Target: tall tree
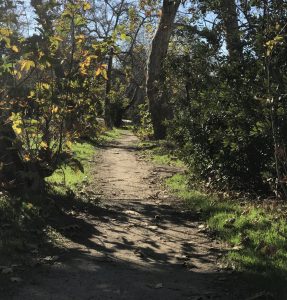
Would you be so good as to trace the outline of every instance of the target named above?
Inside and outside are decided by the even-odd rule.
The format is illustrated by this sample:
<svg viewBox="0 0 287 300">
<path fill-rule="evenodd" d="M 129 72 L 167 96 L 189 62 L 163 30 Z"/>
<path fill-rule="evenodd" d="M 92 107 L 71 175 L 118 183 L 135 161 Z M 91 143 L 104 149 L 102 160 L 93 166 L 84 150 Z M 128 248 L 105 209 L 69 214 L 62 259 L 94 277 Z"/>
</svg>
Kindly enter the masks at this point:
<svg viewBox="0 0 287 300">
<path fill-rule="evenodd" d="M 106 41 L 111 44 L 110 47 L 109 52 L 107 55 L 107 77 L 105 90 L 104 109 L 104 114 L 105 124 L 108 128 L 112 128 L 114 121 L 112 117 L 112 111 L 110 95 L 112 89 L 113 77 L 113 69 L 115 54 L 115 49 L 113 43 L 113 36 L 116 32 L 119 26 L 123 24 L 126 17 L 127 17 L 130 5 L 130 2 L 126 0 L 115 0 L 111 1 L 103 0 L 97 3 L 94 1 L 92 12 L 92 17 L 94 22 L 90 22 L 89 26 L 93 23 L 93 24 L 89 30 L 91 34 L 95 35 L 99 39 Z"/>
<path fill-rule="evenodd" d="M 166 127 L 164 122 L 168 114 L 168 108 L 166 95 L 163 91 L 162 86 L 164 82 L 164 78 L 162 75 L 162 70 L 163 62 L 166 56 L 170 39 L 173 29 L 175 19 L 181 0 L 172 1 L 168 0 L 164 0 L 163 2 L 159 24 L 157 30 L 153 39 L 150 53 L 147 65 L 147 93 L 152 121 L 154 130 L 154 137 L 157 139 L 163 139 L 166 135 Z"/>
<path fill-rule="evenodd" d="M 15 9 L 17 5 L 12 1 L 0 2 L 0 26 L 2 30 L 0 32 L 0 63 L 1 67 L 0 72 L 0 79 L 1 83 L 0 94 L 1 103 L 0 108 L 0 186 L 5 185 L 7 181 L 12 182 L 17 178 L 21 165 L 19 154 L 17 148 L 16 136 L 12 127 L 12 123 L 9 119 L 9 113 L 7 110 L 7 97 L 8 91 L 15 89 L 15 83 L 7 70 L 13 61 L 9 54 L 11 54 L 11 39 L 17 39 L 16 34 L 12 34 L 12 30 L 18 26 L 18 16 Z"/>
<path fill-rule="evenodd" d="M 240 32 L 238 22 L 238 17 L 235 0 L 221 0 L 220 3 L 220 14 L 224 24 L 226 35 L 226 39 L 227 47 L 231 61 L 239 61 L 241 60 L 243 56 L 242 49 L 242 43 L 240 37 Z"/>
</svg>

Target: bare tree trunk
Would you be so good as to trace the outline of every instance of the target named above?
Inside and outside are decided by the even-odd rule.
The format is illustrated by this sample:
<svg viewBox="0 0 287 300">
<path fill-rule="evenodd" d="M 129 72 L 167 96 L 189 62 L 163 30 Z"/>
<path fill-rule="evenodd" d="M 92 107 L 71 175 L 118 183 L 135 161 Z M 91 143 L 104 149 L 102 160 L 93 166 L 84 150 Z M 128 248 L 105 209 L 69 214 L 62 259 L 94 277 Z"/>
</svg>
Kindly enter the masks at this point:
<svg viewBox="0 0 287 300">
<path fill-rule="evenodd" d="M 14 181 L 19 178 L 19 171 L 23 170 L 23 168 L 19 154 L 14 143 L 15 143 L 16 137 L 13 129 L 11 124 L 4 120 L 2 115 L 0 122 L 0 184 Z"/>
<path fill-rule="evenodd" d="M 243 57 L 243 50 L 242 43 L 240 37 L 240 32 L 238 22 L 238 15 L 237 13 L 235 0 L 221 0 L 220 5 L 221 15 L 224 25 L 226 33 L 226 39 L 227 47 L 231 61 L 236 62 L 241 61 Z"/>
<path fill-rule="evenodd" d="M 109 55 L 108 63 L 107 76 L 108 77 L 106 83 L 105 102 L 105 108 L 104 115 L 105 123 L 106 127 L 110 129 L 113 127 L 113 123 L 111 114 L 111 110 L 110 95 L 112 84 L 112 74 L 113 62 L 114 52 L 113 47 L 111 47 Z"/>
<path fill-rule="evenodd" d="M 166 135 L 166 127 L 164 122 L 168 114 L 168 109 L 167 98 L 166 100 L 163 94 L 162 87 L 164 80 L 162 74 L 162 67 L 168 48 L 169 42 L 172 32 L 175 18 L 181 1 L 179 0 L 175 1 L 165 0 L 163 2 L 161 18 L 155 35 L 153 39 L 149 58 L 147 66 L 147 93 L 152 121 L 154 130 L 154 137 L 157 139 L 164 139 Z"/>
</svg>

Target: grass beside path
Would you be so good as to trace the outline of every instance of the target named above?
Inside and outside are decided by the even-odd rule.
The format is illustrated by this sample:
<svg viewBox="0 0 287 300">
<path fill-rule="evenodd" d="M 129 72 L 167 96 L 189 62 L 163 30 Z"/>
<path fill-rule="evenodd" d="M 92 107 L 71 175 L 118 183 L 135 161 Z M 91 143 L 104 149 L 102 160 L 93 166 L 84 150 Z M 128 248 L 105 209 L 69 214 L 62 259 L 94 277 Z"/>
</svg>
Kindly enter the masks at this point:
<svg viewBox="0 0 287 300">
<path fill-rule="evenodd" d="M 75 158 L 82 164 L 84 171 L 76 170 L 68 166 L 64 166 L 64 167 L 55 171 L 47 180 L 47 181 L 55 191 L 62 194 L 68 191 L 72 191 L 74 192 L 79 189 L 81 185 L 89 183 L 90 163 L 93 157 L 96 152 L 96 148 L 93 144 L 104 144 L 113 141 L 121 136 L 122 130 L 116 128 L 104 132 L 97 138 L 95 143 L 93 142 L 88 142 L 84 141 L 75 143 L 73 144 L 71 149 Z"/>
<path fill-rule="evenodd" d="M 208 194 L 195 189 L 191 188 L 189 178 L 187 174 L 177 174 L 165 181 L 167 186 L 172 192 L 183 200 L 188 209 L 196 213 L 202 221 L 206 222 L 206 229 L 228 245 L 228 251 L 222 263 L 227 267 L 238 270 L 246 270 L 262 274 L 277 276 L 281 278 L 287 279 L 287 205 L 280 204 L 275 202 L 255 202 L 245 199 L 231 199 L 222 195 Z M 142 150 L 155 164 L 175 165 L 179 166 L 184 164 L 174 156 L 173 151 L 167 150 L 161 145 L 148 150 Z"/>
<path fill-rule="evenodd" d="M 47 184 L 47 192 L 40 195 L 29 195 L 13 196 L 8 193 L 0 191 L 0 266 L 5 265 L 10 261 L 13 263 L 22 259 L 32 251 L 38 251 L 38 245 L 50 240 L 53 242 L 53 236 L 60 234 L 48 226 L 50 217 L 55 218 L 60 213 L 65 213 L 74 205 L 86 205 L 84 197 L 73 199 L 79 190 L 89 182 L 91 162 L 97 150 L 93 142 L 82 141 L 76 142 L 72 145 L 71 150 L 73 154 L 73 158 L 77 159 L 83 166 L 84 172 L 74 169 L 69 166 L 64 166 L 53 173 L 50 177 L 46 178 Z M 120 137 L 120 130 L 113 130 L 104 133 L 98 139 L 108 142 Z M 0 280 L 1 278 L 1 268 L 0 270 Z M 61 207 L 62 203 L 65 206 Z"/>
<path fill-rule="evenodd" d="M 74 158 L 78 160 L 82 164 L 84 171 L 76 170 L 69 166 L 65 166 L 62 168 L 57 170 L 49 177 L 46 180 L 55 191 L 62 194 L 69 190 L 74 191 L 78 189 L 83 183 L 88 182 L 88 177 L 90 170 L 90 162 L 96 152 L 95 148 L 92 144 L 85 142 L 77 142 L 72 145 L 71 149 L 73 153 Z"/>
<path fill-rule="evenodd" d="M 120 137 L 123 131 L 122 129 L 114 128 L 111 130 L 110 130 L 103 132 L 104 133 L 100 135 L 99 139 L 98 139 L 100 143 L 104 143 L 111 142 L 116 139 Z"/>
</svg>

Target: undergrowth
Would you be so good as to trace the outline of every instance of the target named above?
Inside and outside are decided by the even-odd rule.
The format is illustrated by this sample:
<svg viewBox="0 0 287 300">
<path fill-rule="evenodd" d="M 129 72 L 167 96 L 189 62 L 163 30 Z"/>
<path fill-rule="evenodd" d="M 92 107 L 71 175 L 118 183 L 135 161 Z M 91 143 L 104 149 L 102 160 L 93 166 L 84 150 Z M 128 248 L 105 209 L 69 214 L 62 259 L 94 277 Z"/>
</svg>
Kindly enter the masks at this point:
<svg viewBox="0 0 287 300">
<path fill-rule="evenodd" d="M 89 163 L 95 152 L 95 147 L 87 142 L 82 142 L 80 143 L 75 143 L 72 147 L 74 158 L 80 161 L 84 168 L 84 172 L 79 171 L 75 171 L 68 166 L 62 168 L 55 171 L 47 180 L 47 189 L 45 193 L 35 195 L 33 194 L 10 194 L 2 192 L 0 196 L 0 265 L 8 262 L 7 259 L 13 261 L 18 261 L 28 254 L 32 251 L 38 251 L 36 245 L 44 243 L 51 239 L 48 233 L 52 230 L 47 230 L 50 228 L 48 219 L 57 215 L 64 207 L 61 208 L 62 202 L 65 201 L 67 206 L 72 205 L 73 199 L 71 192 L 76 192 L 76 190 L 88 180 L 90 170 Z"/>
<path fill-rule="evenodd" d="M 174 153 L 174 145 L 164 142 L 166 141 L 156 142 L 147 141 L 145 142 L 140 142 L 137 146 L 141 149 L 143 149 L 143 153 L 154 163 L 162 165 L 166 165 L 173 166 L 181 168 L 185 167 L 184 163 L 179 159 L 177 157 Z"/>
<path fill-rule="evenodd" d="M 79 160 L 83 167 L 84 173 L 79 170 L 74 170 L 69 166 L 65 166 L 57 170 L 49 177 L 46 180 L 52 189 L 61 194 L 67 192 L 68 190 L 73 191 L 77 190 L 83 183 L 88 183 L 88 175 L 90 171 L 90 162 L 95 152 L 95 147 L 87 142 L 77 143 L 73 144 L 71 148 L 74 157 Z"/>
<path fill-rule="evenodd" d="M 166 180 L 166 184 L 173 193 L 185 201 L 185 205 L 205 222 L 208 230 L 227 245 L 228 251 L 224 259 L 226 266 L 241 271 L 246 270 L 257 273 L 269 275 L 278 275 L 282 278 L 287 278 L 287 240 L 286 204 L 280 203 L 273 200 L 260 201 L 255 201 L 248 199 L 232 199 L 215 193 L 209 194 L 191 187 L 189 175 L 185 171 L 185 174 L 177 174 Z M 182 165 L 182 163 L 160 146 L 151 150 L 144 150 L 153 162 L 161 164 L 172 165 L 176 162 L 176 165 Z"/>
<path fill-rule="evenodd" d="M 114 128 L 111 130 L 105 131 L 98 139 L 100 143 L 104 143 L 111 142 L 116 139 L 120 137 L 123 132 L 123 130 L 122 129 Z"/>
<path fill-rule="evenodd" d="M 64 219 L 62 220 L 57 220 L 61 222 L 68 217 L 69 212 L 77 208 L 80 210 L 93 209 L 92 204 L 83 196 L 78 193 L 84 185 L 88 184 L 91 172 L 91 163 L 97 150 L 96 145 L 100 143 L 81 141 L 74 143 L 71 147 L 73 157 L 81 163 L 83 168 L 77 170 L 73 169 L 69 166 L 64 166 L 60 169 L 56 170 L 50 177 L 46 178 L 47 186 L 45 192 L 40 194 L 31 194 L 27 193 L 23 194 L 10 194 L 6 192 L 0 192 L 0 265 L 7 264 L 8 260 L 15 262 L 20 260 L 32 251 L 38 251 L 38 245 L 47 243 L 56 244 L 55 237 L 61 236 L 60 231 L 50 224 L 52 219 Z M 97 138 L 102 144 L 107 143 L 117 138 L 122 134 L 121 130 L 116 129 L 107 131 Z M 44 249 L 48 248 L 45 245 Z"/>
<path fill-rule="evenodd" d="M 286 276 L 287 272 L 287 249 L 286 244 L 287 230 L 286 215 L 282 213 L 281 209 L 271 206 L 264 208 L 263 204 L 255 204 L 250 201 L 245 201 L 239 205 L 236 200 L 222 199 L 216 196 L 208 195 L 202 192 L 195 190 L 189 188 L 188 179 L 187 175 L 177 174 L 166 180 L 167 186 L 181 198 L 183 199 L 190 210 L 198 212 L 202 220 L 206 221 L 209 229 L 219 237 L 222 241 L 227 242 L 230 248 L 226 257 L 226 263 L 230 266 L 240 270 L 246 269 L 263 273 L 272 273 L 272 272 Z"/>
</svg>

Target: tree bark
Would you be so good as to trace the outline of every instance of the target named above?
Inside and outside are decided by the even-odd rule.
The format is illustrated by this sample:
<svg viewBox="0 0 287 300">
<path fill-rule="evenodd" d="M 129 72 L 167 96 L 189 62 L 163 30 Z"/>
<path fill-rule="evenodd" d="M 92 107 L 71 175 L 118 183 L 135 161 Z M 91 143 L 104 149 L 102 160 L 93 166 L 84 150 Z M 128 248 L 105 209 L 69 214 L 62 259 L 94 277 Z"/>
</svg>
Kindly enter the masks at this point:
<svg viewBox="0 0 287 300">
<path fill-rule="evenodd" d="M 240 37 L 240 32 L 238 22 L 238 17 L 235 0 L 221 0 L 220 3 L 221 17 L 223 21 L 226 33 L 226 37 L 227 49 L 229 53 L 230 60 L 233 62 L 240 62 L 243 57 L 243 46 Z"/>
<path fill-rule="evenodd" d="M 6 184 L 10 182 L 18 181 L 19 177 L 19 173 L 23 168 L 21 160 L 17 149 L 15 144 L 16 138 L 14 131 L 11 124 L 6 121 L 3 116 L 0 119 L 0 184 Z"/>
<path fill-rule="evenodd" d="M 164 139 L 166 136 L 166 127 L 164 123 L 168 115 L 168 105 L 167 100 L 164 96 L 163 90 L 162 88 L 164 81 L 162 74 L 163 63 L 167 53 L 170 38 L 173 30 L 175 18 L 181 1 L 180 0 L 174 1 L 168 0 L 164 0 L 163 3 L 161 16 L 157 30 L 152 42 L 151 49 L 147 66 L 147 95 L 149 102 L 149 106 L 154 132 L 154 138 L 159 139 Z"/>
<path fill-rule="evenodd" d="M 111 47 L 109 55 L 108 63 L 107 76 L 108 77 L 106 83 L 105 102 L 105 109 L 104 114 L 105 124 L 107 128 L 111 129 L 113 126 L 113 122 L 111 114 L 112 113 L 111 110 L 110 95 L 112 84 L 112 73 L 113 63 L 114 51 L 113 47 Z"/>
</svg>

